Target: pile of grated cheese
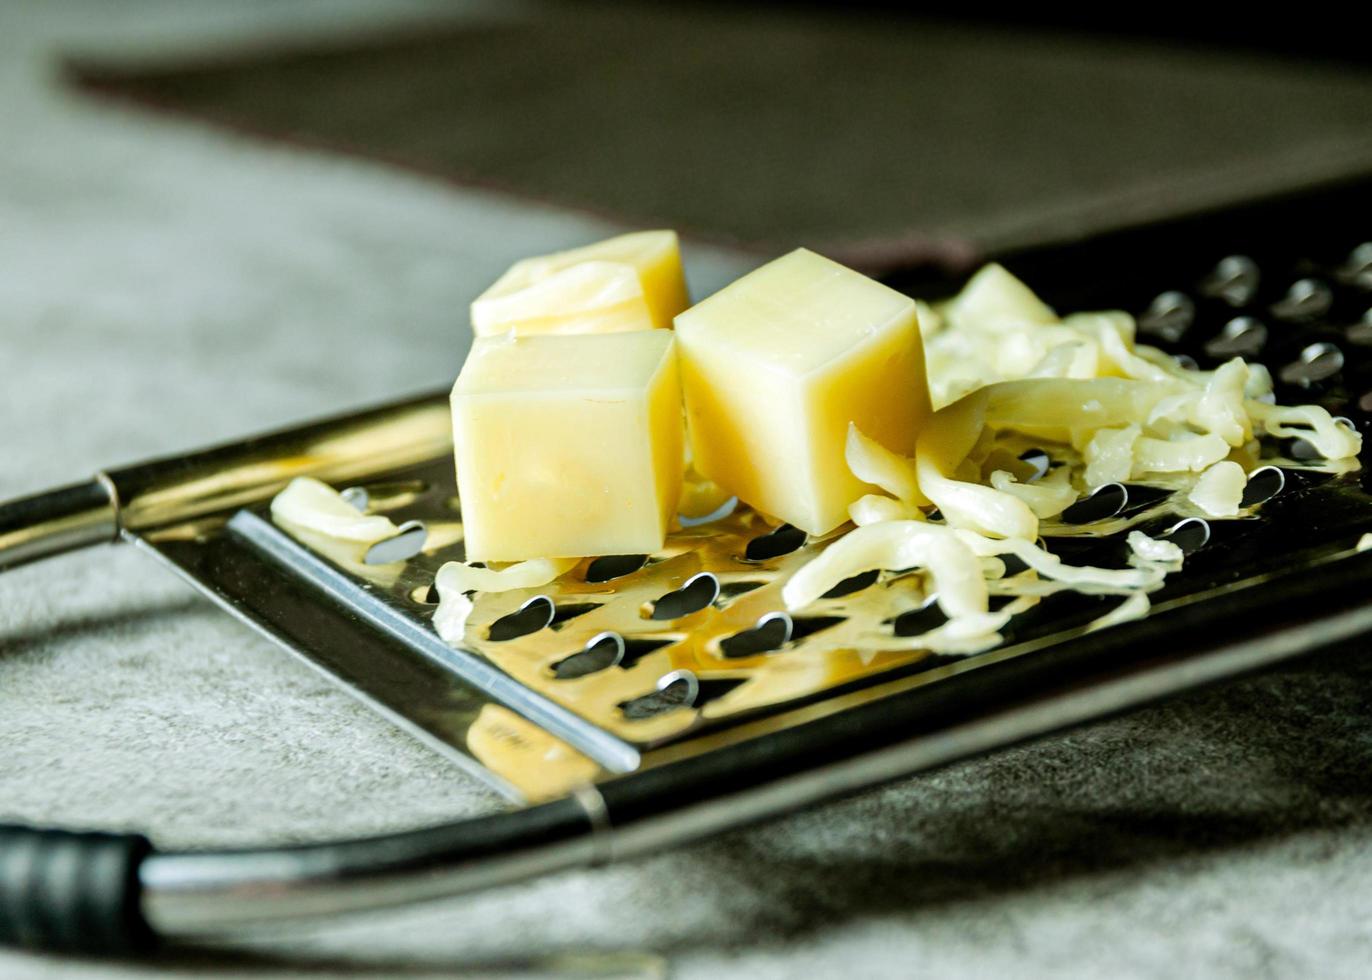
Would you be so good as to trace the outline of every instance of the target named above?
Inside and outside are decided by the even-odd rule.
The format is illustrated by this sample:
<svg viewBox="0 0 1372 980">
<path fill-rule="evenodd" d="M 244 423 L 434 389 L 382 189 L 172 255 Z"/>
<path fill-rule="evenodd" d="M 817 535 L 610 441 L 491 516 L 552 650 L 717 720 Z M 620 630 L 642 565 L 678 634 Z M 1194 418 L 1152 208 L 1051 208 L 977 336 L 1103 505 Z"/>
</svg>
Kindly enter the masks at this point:
<svg viewBox="0 0 1372 980">
<path fill-rule="evenodd" d="M 1248 474 L 1258 466 L 1260 437 L 1303 438 L 1322 456 L 1326 468 L 1356 469 L 1362 438 L 1351 426 L 1317 406 L 1277 406 L 1267 368 L 1234 358 L 1211 372 L 1188 368 L 1160 349 L 1135 343 L 1135 322 L 1127 312 L 1109 311 L 1060 316 L 1003 267 L 992 264 L 979 271 L 955 298 L 937 307 L 918 303 L 931 394 L 936 410 L 922 429 L 913 458 L 897 455 L 851 426 L 844 456 L 856 477 L 882 491 L 859 498 L 848 510 L 854 526 L 787 581 L 782 594 L 788 610 L 803 608 L 849 577 L 874 569 L 924 576 L 924 592 L 935 600 L 948 621 L 917 637 L 872 634 L 863 641 L 873 649 L 921 647 L 941 653 L 973 653 L 997 645 L 1008 621 L 1057 591 L 1120 596 L 1120 603 L 1089 626 L 1099 628 L 1147 615 L 1150 594 L 1184 563 L 1179 546 L 1134 529 L 1127 534 L 1127 569 L 1069 565 L 1039 545 L 1040 527 L 1106 484 L 1140 481 L 1173 489 L 1174 510 L 1212 519 L 1240 517 Z M 453 562 L 440 569 L 436 584 L 440 599 L 434 625 L 449 642 L 460 642 L 472 607 L 469 592 L 535 587 L 554 580 L 569 564 L 544 559 L 496 571 Z M 683 524 L 706 523 L 729 495 L 688 467 L 681 507 Z M 1015 557 L 1025 570 L 1007 576 L 1006 556 Z M 1035 462 L 1031 449 L 1045 451 L 1052 465 Z M 992 596 L 1009 598 L 993 612 Z"/>
<path fill-rule="evenodd" d="M 1109 311 L 1060 317 L 1003 267 L 989 264 L 974 276 L 959 295 L 937 308 L 920 303 L 930 389 L 937 410 L 922 429 L 913 458 L 898 456 L 850 427 L 846 459 L 856 477 L 882 490 L 854 502 L 849 515 L 856 526 L 793 576 L 782 592 L 788 609 L 802 608 L 851 575 L 874 569 L 918 569 L 949 621 L 921 637 L 872 638 L 874 643 L 969 653 L 996 645 L 1009 618 L 1057 590 L 1120 595 L 1122 603 L 1091 626 L 1100 627 L 1143 616 L 1149 609 L 1148 594 L 1183 563 L 1178 546 L 1133 530 L 1128 536 L 1129 569 L 1071 566 L 1038 545 L 1040 526 L 1103 484 L 1133 480 L 1167 485 L 1200 517 L 1239 517 L 1248 473 L 1256 467 L 1262 435 L 1305 438 L 1326 461 L 1356 469 L 1361 436 L 1318 406 L 1277 407 L 1268 370 L 1236 358 L 1209 372 L 1187 368 L 1159 349 L 1135 343 L 1135 320 L 1125 312 Z M 1045 469 L 1021 458 L 1030 447 L 1045 450 L 1057 465 Z M 1016 557 L 1028 569 L 1007 578 L 1004 556 Z M 1012 596 L 1014 601 L 992 612 L 991 595 Z"/>
</svg>

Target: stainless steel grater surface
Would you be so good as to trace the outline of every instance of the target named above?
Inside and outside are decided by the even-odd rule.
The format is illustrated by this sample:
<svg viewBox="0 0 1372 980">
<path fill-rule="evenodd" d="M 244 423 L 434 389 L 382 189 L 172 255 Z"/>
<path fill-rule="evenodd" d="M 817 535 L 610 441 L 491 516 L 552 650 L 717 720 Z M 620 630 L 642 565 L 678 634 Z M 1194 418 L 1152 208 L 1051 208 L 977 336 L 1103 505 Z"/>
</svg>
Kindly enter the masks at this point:
<svg viewBox="0 0 1372 980">
<path fill-rule="evenodd" d="M 914 638 L 942 621 L 920 574 L 868 573 L 849 580 L 806 609 L 786 614 L 778 593 L 787 576 L 825 547 L 786 525 L 777 529 L 744 506 L 675 532 L 659 554 L 588 559 L 547 587 L 478 595 L 462 649 L 443 643 L 432 630 L 434 572 L 446 561 L 463 558 L 461 516 L 446 432 L 446 392 L 414 403 L 430 445 L 419 461 L 349 473 L 334 484 L 403 527 L 401 537 L 366 554 L 350 545 L 286 532 L 272 523 L 262 496 L 247 508 L 219 507 L 195 521 L 124 534 L 178 570 L 232 612 L 259 627 L 405 727 L 517 800 L 553 798 L 580 784 L 741 743 L 809 719 L 1035 654 L 1083 635 L 1085 625 L 1121 599 L 1057 594 L 1012 621 L 999 648 L 966 658 L 929 654 Z M 1372 408 L 1357 386 L 1372 382 L 1372 265 L 1371 227 L 1322 249 L 1237 239 L 1203 256 L 1152 255 L 1124 280 L 1098 277 L 1088 303 L 1054 293 L 1052 275 L 1024 273 L 1060 306 L 1125 307 L 1138 315 L 1141 338 L 1208 366 L 1237 355 L 1268 363 L 1283 403 L 1317 402 L 1361 425 Z M 1238 588 L 1261 587 L 1278 557 L 1283 567 L 1310 567 L 1352 553 L 1361 533 L 1372 530 L 1372 504 L 1362 474 L 1329 472 L 1300 440 L 1266 444 L 1267 468 L 1250 483 L 1243 520 L 1206 522 L 1179 506 L 1165 486 L 1110 486 L 1041 530 L 1050 549 L 1072 562 L 1124 566 L 1124 535 L 1133 526 L 1174 538 L 1191 556 L 1154 598 L 1155 614 Z"/>
<path fill-rule="evenodd" d="M 1358 648 L 1372 632 L 1372 550 L 1358 550 L 1372 523 L 1369 470 L 1326 465 L 1299 439 L 1267 443 L 1238 520 L 1202 521 L 1163 486 L 1108 486 L 1041 529 L 1048 548 L 1075 564 L 1119 565 L 1130 526 L 1169 537 L 1189 553 L 1184 569 L 1169 576 L 1148 617 L 1092 632 L 1084 627 L 1120 599 L 1060 592 L 1010 622 L 999 647 L 971 656 L 930 656 L 917 639 L 939 621 L 918 574 L 858 574 L 806 608 L 783 614 L 777 592 L 786 576 L 824 545 L 741 508 L 680 530 L 659 554 L 586 559 L 546 588 L 478 596 L 463 645 L 443 643 L 432 626 L 434 572 L 462 552 L 461 506 L 454 493 L 447 392 L 437 393 L 213 449 L 103 472 L 92 480 L 0 506 L 0 568 L 120 537 L 158 557 L 230 612 L 270 636 L 434 748 L 526 806 L 505 813 L 376 838 L 241 851 L 163 853 L 141 837 L 0 826 L 0 939 L 58 948 L 121 950 L 258 923 L 414 901 L 647 853 L 1130 708 L 1319 649 Z M 1361 183 L 1001 259 L 1061 311 L 1120 308 L 1136 313 L 1142 337 L 1205 367 L 1238 354 L 1270 367 L 1281 403 L 1319 403 L 1365 432 L 1372 417 L 1372 183 Z M 390 515 L 400 532 L 363 553 L 276 527 L 268 502 L 294 476 L 309 474 L 344 489 L 354 504 Z M 952 291 L 958 277 L 905 275 L 890 282 L 923 297 Z"/>
<path fill-rule="evenodd" d="M 1012 662 L 1048 663 L 1050 652 L 1085 642 L 1108 658 L 1116 630 L 1086 636 L 1083 627 L 1121 599 L 1057 594 L 1012 621 L 999 648 L 971 656 L 931 655 L 914 640 L 942 619 L 918 573 L 872 572 L 852 578 L 806 609 L 785 613 L 778 593 L 787 576 L 825 546 L 740 507 L 677 531 L 659 554 L 586 559 L 546 588 L 478 595 L 464 647 L 449 646 L 432 630 L 434 572 L 446 561 L 463 557 L 461 510 L 456 496 L 445 391 L 398 404 L 201 453 L 103 473 L 95 483 L 69 488 L 62 514 L 12 504 L 0 529 L 0 565 L 117 533 L 168 564 L 231 613 L 260 629 L 390 718 L 517 801 L 548 800 L 585 784 L 744 744 L 844 711 L 1002 670 Z M 1004 261 L 1062 310 L 1120 307 L 1137 314 L 1141 338 L 1208 366 L 1238 354 L 1269 365 L 1281 403 L 1318 402 L 1364 429 L 1372 415 L 1372 251 L 1365 188 L 1116 235 Z M 1237 590 L 1269 588 L 1273 575 L 1349 557 L 1372 522 L 1365 472 L 1332 473 L 1298 440 L 1265 445 L 1267 468 L 1250 483 L 1242 520 L 1207 522 L 1178 507 L 1165 486 L 1110 486 L 1042 528 L 1047 547 L 1074 563 L 1123 564 L 1123 536 L 1132 526 L 1173 538 L 1190 554 L 1185 568 L 1154 596 L 1154 618 Z M 392 517 L 403 533 L 368 553 L 338 542 L 289 534 L 272 523 L 266 504 L 288 479 L 305 472 L 329 481 L 363 507 Z M 894 283 L 926 295 L 954 288 L 952 279 Z"/>
</svg>

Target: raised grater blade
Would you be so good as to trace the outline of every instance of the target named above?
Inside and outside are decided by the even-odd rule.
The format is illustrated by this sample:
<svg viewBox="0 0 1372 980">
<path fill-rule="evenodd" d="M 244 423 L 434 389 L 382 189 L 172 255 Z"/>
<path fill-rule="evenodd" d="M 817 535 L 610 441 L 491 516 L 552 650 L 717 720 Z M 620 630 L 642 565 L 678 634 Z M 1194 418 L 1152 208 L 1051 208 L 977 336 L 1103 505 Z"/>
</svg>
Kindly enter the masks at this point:
<svg viewBox="0 0 1372 980">
<path fill-rule="evenodd" d="M 1285 589 L 1303 573 L 1348 561 L 1349 574 L 1366 574 L 1354 548 L 1372 523 L 1366 471 L 1334 472 L 1298 441 L 1266 445 L 1269 469 L 1253 480 L 1245 520 L 1207 522 L 1176 515 L 1165 487 L 1108 487 L 1042 530 L 1050 549 L 1075 562 L 1109 563 L 1132 526 L 1171 536 L 1190 553 L 1185 569 L 1169 577 L 1147 622 L 1087 634 L 1085 626 L 1121 599 L 1059 594 L 1012 621 L 999 648 L 969 657 L 938 656 L 898 641 L 939 625 L 919 575 L 882 573 L 856 576 L 804 610 L 784 612 L 778 593 L 787 576 L 825 546 L 742 507 L 677 531 L 659 554 L 588 559 L 545 588 L 478 595 L 463 648 L 444 643 L 432 629 L 434 574 L 443 562 L 463 557 L 462 529 L 448 438 L 446 391 L 387 408 L 206 453 L 104 475 L 120 503 L 121 535 L 167 563 L 216 601 L 328 674 L 355 695 L 516 800 L 535 801 L 716 753 L 757 752 L 761 740 L 806 740 L 817 768 L 826 756 L 813 722 L 847 713 L 937 737 L 1006 707 L 1010 687 L 1025 694 L 1021 717 L 931 754 L 938 760 L 985 749 L 1271 662 L 1347 633 L 1310 631 L 1309 641 L 1200 664 L 1223 637 L 1205 638 L 1207 608 L 1240 593 L 1277 614 Z M 1238 353 L 1270 367 L 1282 403 L 1317 402 L 1365 429 L 1372 415 L 1372 251 L 1366 186 L 1004 259 L 1060 310 L 1124 308 L 1138 315 L 1140 338 L 1209 367 Z M 273 524 L 266 505 L 287 478 L 314 473 L 404 528 L 404 534 L 368 553 L 336 542 L 294 536 Z M 1139 683 L 1107 698 L 1067 700 L 1128 675 Z M 951 290 L 953 282 L 910 282 L 911 290 Z M 1126 643 L 1131 637 L 1158 645 L 1151 654 Z"/>
</svg>

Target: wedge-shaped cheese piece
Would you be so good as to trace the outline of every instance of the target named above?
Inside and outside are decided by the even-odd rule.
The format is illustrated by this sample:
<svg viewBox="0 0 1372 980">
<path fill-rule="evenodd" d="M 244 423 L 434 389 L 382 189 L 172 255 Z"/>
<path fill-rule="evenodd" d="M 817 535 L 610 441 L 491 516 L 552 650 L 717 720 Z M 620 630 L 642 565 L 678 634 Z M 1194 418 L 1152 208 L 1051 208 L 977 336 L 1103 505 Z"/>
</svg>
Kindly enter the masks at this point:
<svg viewBox="0 0 1372 980">
<path fill-rule="evenodd" d="M 913 455 L 917 433 L 930 408 L 916 308 L 911 299 L 815 253 L 801 248 L 762 267 L 676 317 L 676 329 L 692 447 L 696 469 L 752 506 L 811 533 L 825 533 L 848 519 L 847 507 L 872 489 L 853 476 L 845 461 L 845 444 L 850 423 L 884 447 L 903 456 Z"/>
<path fill-rule="evenodd" d="M 518 261 L 471 305 L 471 323 L 477 337 L 513 331 L 520 335 L 555 333 L 601 333 L 671 327 L 673 317 L 687 307 L 688 299 L 676 233 L 669 230 L 630 233 L 577 249 Z"/>
<path fill-rule="evenodd" d="M 672 331 L 653 330 L 582 336 L 478 337 L 454 387 L 452 401 L 458 482 L 468 560 L 492 561 L 647 553 L 661 548 L 679 497 L 683 466 L 683 429 L 679 380 Z"/>
</svg>

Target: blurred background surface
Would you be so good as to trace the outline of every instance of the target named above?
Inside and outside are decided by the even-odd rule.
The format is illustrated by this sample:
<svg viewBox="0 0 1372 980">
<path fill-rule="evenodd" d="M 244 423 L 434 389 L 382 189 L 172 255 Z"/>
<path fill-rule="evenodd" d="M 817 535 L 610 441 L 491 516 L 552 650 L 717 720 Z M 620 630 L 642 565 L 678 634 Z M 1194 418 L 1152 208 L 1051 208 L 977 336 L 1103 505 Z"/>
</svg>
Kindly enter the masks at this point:
<svg viewBox="0 0 1372 980">
<path fill-rule="evenodd" d="M 1333 25 L 1303 33 L 1289 18 L 1249 13 L 1227 28 L 1196 17 L 1031 16 L 958 18 L 952 5 L 699 3 L 563 3 L 505 6 L 498 18 L 403 30 L 340 42 L 242 49 L 219 57 L 108 64 L 76 60 L 73 75 L 89 87 L 267 135 L 367 155 L 426 172 L 605 214 L 636 224 L 670 225 L 697 236 L 776 249 L 801 241 L 876 266 L 1021 246 L 1372 172 L 1372 72 L 1343 46 Z M 1280 50 L 1282 24 L 1292 44 Z"/>
</svg>

